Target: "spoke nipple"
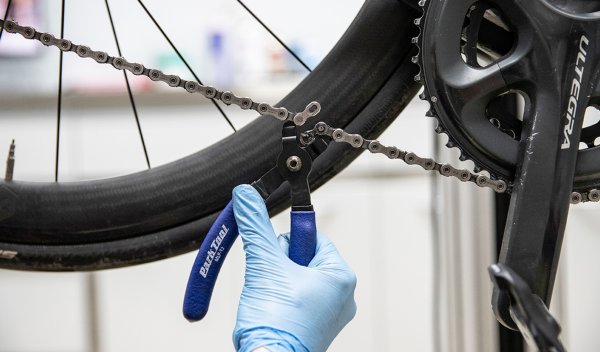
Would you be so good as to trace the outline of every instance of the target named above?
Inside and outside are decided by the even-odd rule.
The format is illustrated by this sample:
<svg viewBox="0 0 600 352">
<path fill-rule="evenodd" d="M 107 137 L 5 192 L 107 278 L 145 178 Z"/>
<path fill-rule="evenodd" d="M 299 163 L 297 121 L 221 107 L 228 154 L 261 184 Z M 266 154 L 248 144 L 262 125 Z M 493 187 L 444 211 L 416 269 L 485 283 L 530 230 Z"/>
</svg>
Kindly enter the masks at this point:
<svg viewBox="0 0 600 352">
<path fill-rule="evenodd" d="M 7 159 L 5 177 L 5 181 L 12 181 L 13 179 L 14 168 L 15 160 L 15 143 L 14 139 L 13 139 L 9 148 L 8 158 Z"/>
</svg>

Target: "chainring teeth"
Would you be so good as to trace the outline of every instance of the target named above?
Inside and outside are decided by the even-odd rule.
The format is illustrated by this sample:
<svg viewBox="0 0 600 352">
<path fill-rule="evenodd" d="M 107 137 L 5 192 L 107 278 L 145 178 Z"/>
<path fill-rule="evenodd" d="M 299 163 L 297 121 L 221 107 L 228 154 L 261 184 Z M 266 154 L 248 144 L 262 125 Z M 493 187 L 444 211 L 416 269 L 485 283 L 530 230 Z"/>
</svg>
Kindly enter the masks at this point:
<svg viewBox="0 0 600 352">
<path fill-rule="evenodd" d="M 411 43 L 417 47 L 417 54 L 412 58 L 412 62 L 419 66 L 419 71 L 414 80 L 424 86 L 423 92 L 418 96 L 421 100 L 425 101 L 429 104 L 429 108 L 425 114 L 426 116 L 434 118 L 436 122 L 436 126 L 434 130 L 437 134 L 445 134 L 448 140 L 445 146 L 450 149 L 455 148 L 459 150 L 459 161 L 465 161 L 470 160 L 473 164 L 473 171 L 478 174 L 484 172 L 490 175 L 491 180 L 503 180 L 508 186 L 506 193 L 510 193 L 512 189 L 511 182 L 488 170 L 465 150 L 459 145 L 444 125 L 439 117 L 435 107 L 436 105 L 432 98 L 428 88 L 424 73 L 425 68 L 424 65 L 422 48 L 425 31 L 426 18 L 431 0 L 420 0 L 418 3 L 422 10 L 422 15 L 414 20 L 414 24 L 418 29 L 418 35 L 412 38 Z"/>
<path fill-rule="evenodd" d="M 418 4 L 421 8 L 422 12 L 421 17 L 419 17 L 414 20 L 414 24 L 417 28 L 418 32 L 417 36 L 413 37 L 411 41 L 417 48 L 417 52 L 415 56 L 412 57 L 412 62 L 418 65 L 420 71 L 414 76 L 415 81 L 423 85 L 424 83 L 422 72 L 423 70 L 423 65 L 421 52 L 423 33 L 423 25 L 429 1 L 425 0 L 420 0 Z"/>
</svg>

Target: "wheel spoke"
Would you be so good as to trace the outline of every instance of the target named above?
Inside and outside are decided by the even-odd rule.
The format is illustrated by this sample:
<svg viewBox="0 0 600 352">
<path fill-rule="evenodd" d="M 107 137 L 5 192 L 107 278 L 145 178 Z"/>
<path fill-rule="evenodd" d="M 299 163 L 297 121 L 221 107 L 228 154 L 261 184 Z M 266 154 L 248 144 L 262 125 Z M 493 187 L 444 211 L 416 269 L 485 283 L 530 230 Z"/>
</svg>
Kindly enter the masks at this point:
<svg viewBox="0 0 600 352">
<path fill-rule="evenodd" d="M 195 72 L 188 63 L 177 48 L 170 39 L 151 13 L 144 4 L 141 0 L 138 0 L 138 2 L 151 20 L 169 44 L 179 58 L 184 64 L 199 84 L 203 84 Z M 215 100 L 216 99 L 211 99 L 212 102 L 233 130 L 235 132 L 237 131 L 231 121 L 220 106 Z"/>
<path fill-rule="evenodd" d="M 313 72 L 312 71 L 305 62 L 280 39 L 261 19 L 250 9 L 246 6 L 242 0 L 235 0 L 262 26 L 262 27 L 270 33 L 272 37 L 278 41 L 288 52 L 291 55 L 309 72 Z"/>
<path fill-rule="evenodd" d="M 63 52 L 61 49 L 59 52 L 59 75 L 58 86 L 57 109 L 57 120 L 56 137 L 55 160 L 55 182 L 59 181 L 58 180 L 59 162 L 60 138 L 61 117 L 62 105 L 62 89 L 63 67 Z M 64 40 L 64 33 L 65 11 L 65 0 L 62 0 L 61 5 L 61 23 L 60 38 Z"/>
<path fill-rule="evenodd" d="M 142 145 L 145 158 L 148 167 L 150 170 L 151 166 L 146 145 L 138 115 L 134 97 L 131 88 L 128 78 L 126 70 L 123 70 L 124 79 L 126 86 L 130 102 L 135 119 L 137 125 L 138 131 Z M 121 50 L 116 30 L 109 5 L 108 0 L 105 0 L 105 3 L 115 42 L 116 44 L 119 57 L 123 57 Z"/>
<path fill-rule="evenodd" d="M 8 17 L 10 9 L 11 9 L 12 0 L 9 0 L 7 4 L 7 5 L 3 19 L 4 24 L 5 23 Z M 0 40 L 1 40 L 4 29 L 3 25 L 1 28 L 0 26 Z"/>
</svg>

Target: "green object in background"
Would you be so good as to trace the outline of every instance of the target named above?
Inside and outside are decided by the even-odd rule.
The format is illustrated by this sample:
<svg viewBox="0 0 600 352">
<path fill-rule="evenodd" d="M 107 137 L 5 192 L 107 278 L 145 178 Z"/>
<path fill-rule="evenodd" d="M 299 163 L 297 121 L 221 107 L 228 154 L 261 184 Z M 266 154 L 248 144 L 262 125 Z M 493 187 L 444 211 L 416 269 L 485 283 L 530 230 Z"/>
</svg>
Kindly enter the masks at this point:
<svg viewBox="0 0 600 352">
<path fill-rule="evenodd" d="M 173 71 L 179 71 L 187 69 L 184 64 L 175 53 L 168 53 L 159 53 L 155 59 L 155 63 L 156 67 L 166 73 L 170 70 Z M 190 57 L 189 55 L 181 54 L 185 57 Z"/>
</svg>

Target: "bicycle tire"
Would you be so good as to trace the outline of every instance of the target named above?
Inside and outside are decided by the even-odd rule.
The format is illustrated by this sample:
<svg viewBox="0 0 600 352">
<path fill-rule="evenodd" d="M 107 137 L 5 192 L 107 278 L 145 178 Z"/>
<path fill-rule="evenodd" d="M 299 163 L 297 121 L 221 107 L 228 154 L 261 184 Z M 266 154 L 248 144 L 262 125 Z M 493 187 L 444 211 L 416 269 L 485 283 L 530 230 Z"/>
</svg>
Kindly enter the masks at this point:
<svg viewBox="0 0 600 352">
<path fill-rule="evenodd" d="M 59 183 L 38 183 L 14 181 L 0 183 L 0 253 L 17 253 L 10 259 L 0 257 L 0 267 L 13 269 L 47 271 L 66 271 L 95 270 L 127 266 L 166 258 L 198 249 L 211 223 L 229 199 L 232 188 L 239 184 L 253 181 L 273 166 L 278 149 L 281 122 L 262 116 L 227 138 L 199 152 L 162 166 L 125 176 L 94 181 Z M 410 61 L 416 50 L 410 39 L 416 34 L 413 19 L 419 15 L 411 5 L 394 0 L 372 0 L 366 2 L 346 32 L 328 55 L 279 105 L 300 111 L 310 101 L 319 101 L 323 108 L 319 119 L 333 126 L 371 138 L 378 136 L 396 117 L 418 91 L 419 86 L 413 79 L 419 68 Z M 337 174 L 359 155 L 360 151 L 341 145 L 332 145 L 315 161 L 310 179 L 311 189 L 316 189 Z M 266 204 L 273 215 L 289 205 L 289 190 L 284 186 L 273 194 Z"/>
</svg>

